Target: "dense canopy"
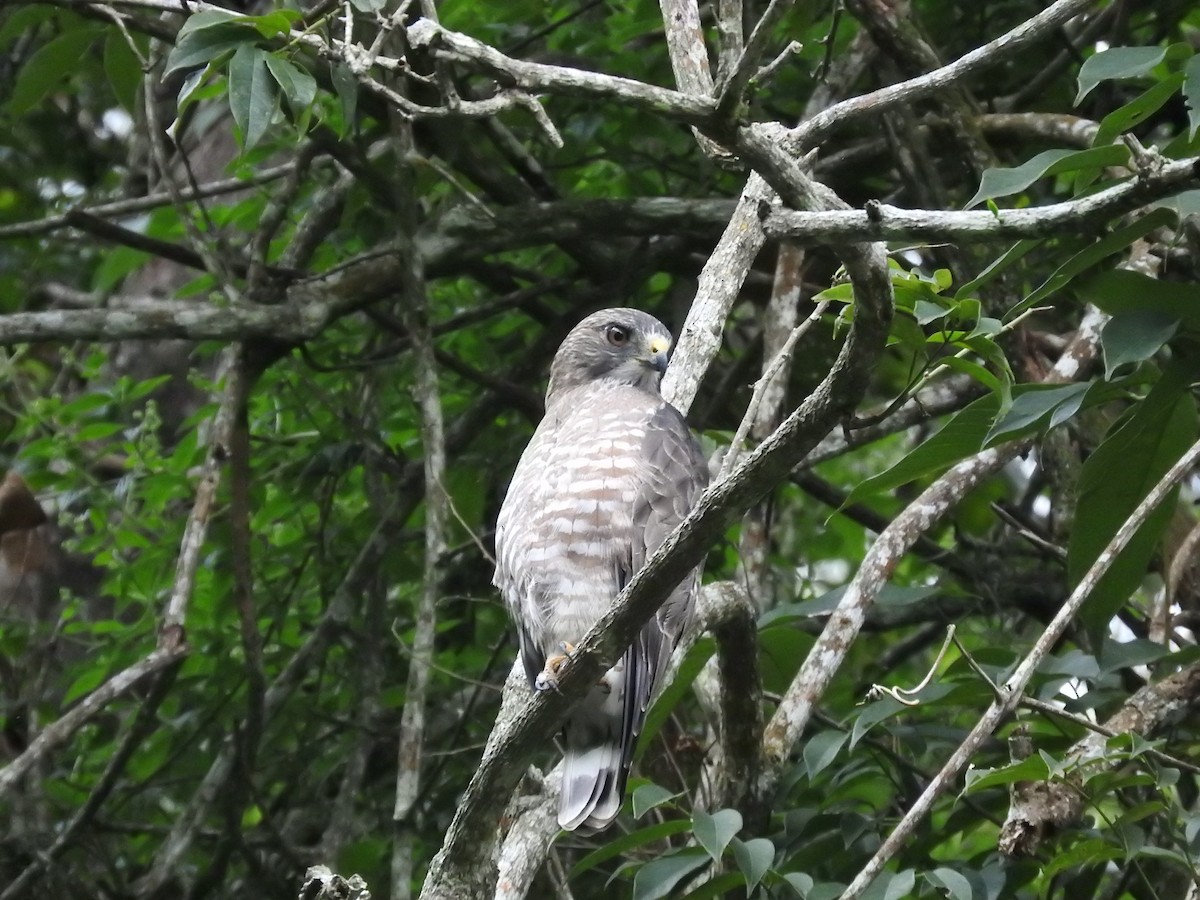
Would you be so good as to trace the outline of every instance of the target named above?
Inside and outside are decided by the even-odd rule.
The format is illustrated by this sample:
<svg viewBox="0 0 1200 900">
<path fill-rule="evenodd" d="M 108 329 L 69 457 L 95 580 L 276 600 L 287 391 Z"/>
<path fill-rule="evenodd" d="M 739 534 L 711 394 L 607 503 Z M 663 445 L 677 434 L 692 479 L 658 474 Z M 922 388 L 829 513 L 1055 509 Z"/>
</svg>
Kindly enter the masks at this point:
<svg viewBox="0 0 1200 900">
<path fill-rule="evenodd" d="M 1200 564 L 1196 493 L 1200 231 L 1200 3 L 1114 0 L 715 0 L 314 0 L 9 0 L 0 11 L 0 900 L 39 896 L 125 898 L 296 897 L 311 865 L 368 887 L 374 898 L 557 897 L 1197 898 L 1200 833 L 1198 743 Z M 618 305 L 650 311 L 679 338 L 662 390 L 701 437 L 714 483 L 562 670 L 560 690 L 532 695 L 515 663 L 516 637 L 492 581 L 495 519 L 515 464 L 539 419 L 553 350 L 588 312 Z M 555 736 L 564 717 L 686 573 L 705 562 L 698 624 L 673 657 L 673 678 L 648 716 L 621 817 L 602 835 L 558 834 Z"/>
</svg>

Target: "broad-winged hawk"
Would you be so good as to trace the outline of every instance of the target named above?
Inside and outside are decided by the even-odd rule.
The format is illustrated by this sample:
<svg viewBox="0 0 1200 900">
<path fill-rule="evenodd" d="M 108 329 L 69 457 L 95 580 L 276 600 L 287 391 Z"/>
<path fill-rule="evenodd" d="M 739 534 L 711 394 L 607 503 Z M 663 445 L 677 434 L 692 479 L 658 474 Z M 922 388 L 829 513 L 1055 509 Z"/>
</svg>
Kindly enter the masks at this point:
<svg viewBox="0 0 1200 900">
<path fill-rule="evenodd" d="M 634 309 L 608 309 L 586 317 L 564 340 L 552 363 L 544 417 L 519 462 L 498 518 L 496 583 L 518 628 L 521 658 L 531 687 L 546 689 L 567 652 L 610 606 L 626 583 L 692 508 L 709 479 L 705 459 L 680 413 L 662 398 L 659 387 L 671 342 L 669 331 L 654 317 Z M 564 728 L 565 758 L 559 822 L 564 829 L 594 831 L 607 827 L 619 813 L 632 754 L 657 683 L 691 615 L 700 573 L 697 568 L 684 580 L 648 622 L 623 657 L 573 710 Z"/>
</svg>

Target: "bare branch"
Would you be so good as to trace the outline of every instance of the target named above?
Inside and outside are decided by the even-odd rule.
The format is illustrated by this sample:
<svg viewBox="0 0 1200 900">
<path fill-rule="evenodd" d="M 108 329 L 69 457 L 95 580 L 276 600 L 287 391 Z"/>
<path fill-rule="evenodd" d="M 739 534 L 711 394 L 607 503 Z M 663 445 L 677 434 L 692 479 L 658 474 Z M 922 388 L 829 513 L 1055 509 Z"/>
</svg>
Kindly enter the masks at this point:
<svg viewBox="0 0 1200 900">
<path fill-rule="evenodd" d="M 704 125 L 712 121 L 717 105 L 711 98 L 658 87 L 634 80 L 571 68 L 534 63 L 514 59 L 471 37 L 448 30 L 428 19 L 421 19 L 409 26 L 408 35 L 413 47 L 431 50 L 435 57 L 463 62 L 526 91 L 568 94 L 616 101 L 690 124 Z"/>
<path fill-rule="evenodd" d="M 801 151 L 817 146 L 838 128 L 884 111 L 890 108 L 924 98 L 1010 59 L 1012 55 L 1034 42 L 1046 38 L 1067 21 L 1097 4 L 1097 0 L 1058 0 L 1049 7 L 1000 37 L 964 55 L 952 63 L 927 74 L 835 104 L 802 123 L 790 133 L 790 138 Z"/>
<path fill-rule="evenodd" d="M 967 242 L 1050 236 L 1098 229 L 1108 220 L 1196 186 L 1200 178 L 1200 157 L 1166 162 L 1159 170 L 1144 170 L 1124 183 L 1084 197 L 1040 207 L 991 211 L 908 210 L 873 201 L 863 210 L 837 210 L 818 212 L 799 212 L 785 209 L 771 210 L 761 225 L 768 237 L 818 244 L 844 240 L 887 240 Z"/>
</svg>

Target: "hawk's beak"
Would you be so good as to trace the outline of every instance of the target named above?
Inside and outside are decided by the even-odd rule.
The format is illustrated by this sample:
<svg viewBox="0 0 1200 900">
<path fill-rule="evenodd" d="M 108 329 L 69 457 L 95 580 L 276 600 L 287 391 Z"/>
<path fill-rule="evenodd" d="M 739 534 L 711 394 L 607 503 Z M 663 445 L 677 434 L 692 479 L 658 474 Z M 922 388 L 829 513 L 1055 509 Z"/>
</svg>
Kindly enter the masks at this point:
<svg viewBox="0 0 1200 900">
<path fill-rule="evenodd" d="M 670 349 L 670 341 L 662 337 L 655 337 L 649 342 L 650 364 L 661 374 L 665 373 L 669 360 L 668 353 Z"/>
</svg>

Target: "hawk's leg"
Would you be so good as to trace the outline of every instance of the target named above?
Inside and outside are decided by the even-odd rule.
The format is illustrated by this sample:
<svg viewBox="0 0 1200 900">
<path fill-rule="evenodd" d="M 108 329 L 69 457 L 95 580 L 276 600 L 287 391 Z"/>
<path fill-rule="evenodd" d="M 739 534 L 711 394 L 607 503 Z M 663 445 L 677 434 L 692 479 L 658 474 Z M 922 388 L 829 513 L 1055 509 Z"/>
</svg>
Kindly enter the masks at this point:
<svg viewBox="0 0 1200 900">
<path fill-rule="evenodd" d="M 564 652 L 547 658 L 544 667 L 535 680 L 534 686 L 536 690 L 541 691 L 552 689 L 557 690 L 558 673 L 562 666 L 574 655 L 575 646 L 565 641 L 560 643 L 560 649 Z"/>
<path fill-rule="evenodd" d="M 551 689 L 558 690 L 558 674 L 563 665 L 574 656 L 575 646 L 567 642 L 560 642 L 560 648 L 564 653 L 548 657 L 542 671 L 536 678 L 534 684 L 535 690 L 542 691 Z M 612 692 L 612 685 L 609 680 L 610 673 L 605 673 L 597 682 L 596 686 L 606 695 Z M 615 669 L 620 670 L 620 663 Z"/>
</svg>

